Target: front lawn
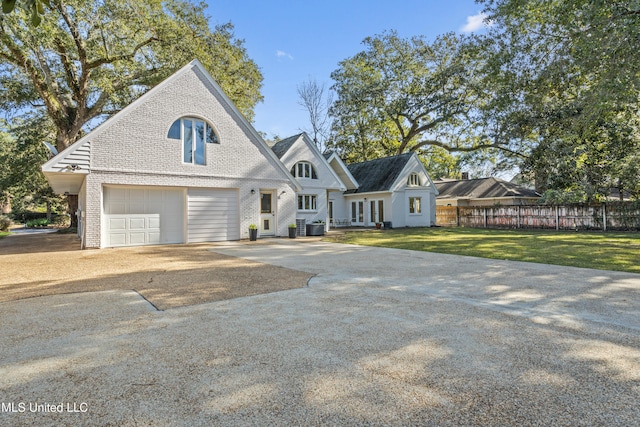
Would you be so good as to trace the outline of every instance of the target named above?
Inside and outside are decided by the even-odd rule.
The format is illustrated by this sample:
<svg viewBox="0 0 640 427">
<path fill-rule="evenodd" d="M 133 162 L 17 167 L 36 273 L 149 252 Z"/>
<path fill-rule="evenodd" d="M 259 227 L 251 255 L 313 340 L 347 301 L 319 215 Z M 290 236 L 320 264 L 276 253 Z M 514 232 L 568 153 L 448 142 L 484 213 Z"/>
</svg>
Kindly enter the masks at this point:
<svg viewBox="0 0 640 427">
<path fill-rule="evenodd" d="M 640 233 L 569 232 L 508 230 L 457 228 L 439 228 L 413 228 L 388 230 L 352 231 L 327 239 L 335 242 L 415 250 L 490 258 L 612 270 L 640 273 Z"/>
</svg>

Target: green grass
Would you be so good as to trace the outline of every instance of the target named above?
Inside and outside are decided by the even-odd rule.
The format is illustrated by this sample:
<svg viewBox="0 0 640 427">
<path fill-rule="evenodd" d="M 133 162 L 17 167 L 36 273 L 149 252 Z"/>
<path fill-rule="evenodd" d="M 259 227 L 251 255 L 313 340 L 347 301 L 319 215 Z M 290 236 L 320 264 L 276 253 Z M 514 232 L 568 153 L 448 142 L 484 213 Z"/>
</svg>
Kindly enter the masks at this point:
<svg viewBox="0 0 640 427">
<path fill-rule="evenodd" d="M 0 239 L 10 234 L 9 232 L 1 232 L 0 230 Z"/>
<path fill-rule="evenodd" d="M 350 232 L 326 239 L 335 242 L 462 255 L 499 259 L 540 263 L 640 273 L 640 233 L 561 232 L 546 231 L 497 230 L 462 228 L 409 228 L 405 229 L 360 231 Z"/>
</svg>

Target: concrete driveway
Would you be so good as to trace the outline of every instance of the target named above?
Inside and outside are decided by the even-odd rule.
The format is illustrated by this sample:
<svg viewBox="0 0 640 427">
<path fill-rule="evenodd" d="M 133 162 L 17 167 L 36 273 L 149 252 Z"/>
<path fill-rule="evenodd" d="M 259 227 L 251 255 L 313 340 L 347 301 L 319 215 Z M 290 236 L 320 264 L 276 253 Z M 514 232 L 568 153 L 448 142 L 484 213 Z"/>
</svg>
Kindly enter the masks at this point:
<svg viewBox="0 0 640 427">
<path fill-rule="evenodd" d="M 640 417 L 640 275 L 347 245 L 275 239 L 259 245 L 241 243 L 216 247 L 215 252 L 316 274 L 308 287 L 157 312 L 136 293 L 125 291 L 50 296 L 0 304 L 2 350 L 0 354 L 0 387 L 3 425 L 370 425 L 635 425 Z"/>
</svg>

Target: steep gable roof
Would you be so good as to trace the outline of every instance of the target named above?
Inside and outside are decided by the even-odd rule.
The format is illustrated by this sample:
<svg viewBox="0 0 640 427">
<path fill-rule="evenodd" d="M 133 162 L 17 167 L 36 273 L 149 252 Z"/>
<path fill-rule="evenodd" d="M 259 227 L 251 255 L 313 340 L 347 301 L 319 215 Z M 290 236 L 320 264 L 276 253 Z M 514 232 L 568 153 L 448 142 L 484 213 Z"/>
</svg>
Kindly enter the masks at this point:
<svg viewBox="0 0 640 427">
<path fill-rule="evenodd" d="M 515 197 L 541 197 L 538 193 L 533 190 L 493 177 L 467 180 L 436 181 L 435 184 L 439 192 L 439 198 L 492 198 Z"/>
<path fill-rule="evenodd" d="M 306 161 L 313 163 L 315 168 L 325 169 L 328 174 L 324 174 L 323 180 L 323 185 L 328 185 L 327 189 L 346 191 L 347 187 L 338 173 L 329 163 L 326 158 L 319 150 L 316 144 L 311 140 L 306 132 L 305 132 L 286 138 L 271 146 L 273 153 L 285 164 L 289 167 L 293 165 L 293 162 Z"/>
<path fill-rule="evenodd" d="M 366 192 L 389 191 L 411 158 L 414 153 L 405 153 L 400 155 L 372 160 L 348 165 L 348 169 L 352 175 L 359 184 L 359 188 L 355 190 L 350 190 L 346 193 L 361 193 Z"/>
<path fill-rule="evenodd" d="M 195 59 L 160 83 L 146 92 L 130 104 L 109 118 L 86 135 L 46 162 L 42 167 L 43 172 L 54 191 L 61 192 L 68 186 L 67 182 L 72 178 L 70 172 L 76 172 L 74 176 L 79 176 L 81 170 L 83 174 L 91 172 L 91 165 L 90 141 L 95 138 L 145 102 L 150 98 L 163 90 L 186 73 L 192 72 L 200 75 L 209 83 L 213 90 L 220 98 L 222 103 L 226 105 L 232 117 L 236 120 L 240 127 L 246 130 L 253 143 L 257 145 L 266 156 L 271 159 L 273 165 L 278 169 L 291 181 L 298 191 L 301 189 L 300 185 L 279 160 L 263 139 L 237 108 L 198 60 Z M 73 158 L 74 154 L 82 153 L 88 160 L 86 165 Z M 80 180 L 75 179 L 72 191 L 74 195 L 79 188 Z M 72 159 L 77 167 L 70 169 L 66 166 Z"/>
<path fill-rule="evenodd" d="M 272 151 L 276 154 L 277 157 L 281 159 L 282 157 L 291 147 L 302 135 L 302 133 L 280 140 L 271 147 Z"/>
<path fill-rule="evenodd" d="M 334 171 L 345 185 L 348 190 L 354 191 L 359 187 L 359 183 L 357 181 L 353 176 L 346 165 L 339 156 L 336 151 L 329 150 L 322 154 L 325 159 L 329 164 Z"/>
</svg>

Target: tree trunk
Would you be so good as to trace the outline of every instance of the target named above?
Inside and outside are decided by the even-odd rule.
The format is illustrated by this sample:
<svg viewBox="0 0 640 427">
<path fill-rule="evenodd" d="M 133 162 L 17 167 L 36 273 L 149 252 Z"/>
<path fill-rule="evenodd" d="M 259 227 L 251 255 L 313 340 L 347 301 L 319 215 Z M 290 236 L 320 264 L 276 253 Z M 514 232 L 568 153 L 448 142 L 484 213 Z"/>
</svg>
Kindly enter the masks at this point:
<svg viewBox="0 0 640 427">
<path fill-rule="evenodd" d="M 8 192 L 4 192 L 4 200 L 0 200 L 0 214 L 7 214 L 11 213 L 12 210 L 11 205 L 11 196 Z"/>
<path fill-rule="evenodd" d="M 68 208 L 68 212 L 70 216 L 70 228 L 78 228 L 78 219 L 76 213 L 78 209 L 78 195 L 67 195 Z"/>
</svg>

